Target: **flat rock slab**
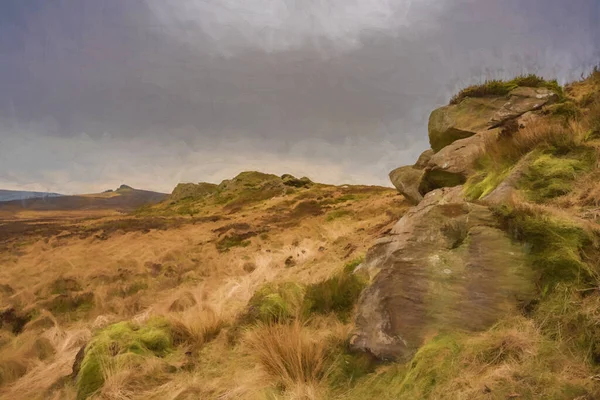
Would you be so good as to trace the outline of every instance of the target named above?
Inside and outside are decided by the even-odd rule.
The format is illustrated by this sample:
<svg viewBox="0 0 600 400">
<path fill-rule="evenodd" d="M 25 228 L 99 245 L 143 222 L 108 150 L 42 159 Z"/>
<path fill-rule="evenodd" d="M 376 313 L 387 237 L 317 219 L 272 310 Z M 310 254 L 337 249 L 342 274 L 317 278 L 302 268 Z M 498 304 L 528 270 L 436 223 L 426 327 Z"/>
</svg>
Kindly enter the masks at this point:
<svg viewBox="0 0 600 400">
<path fill-rule="evenodd" d="M 360 297 L 356 321 L 356 330 L 351 342 L 354 348 L 370 352 L 381 359 L 409 360 L 428 337 L 447 330 L 477 331 L 487 329 L 506 313 L 513 312 L 521 303 L 529 301 L 534 294 L 533 277 L 525 264 L 523 249 L 498 228 L 494 217 L 486 207 L 463 201 L 462 187 L 436 190 L 427 194 L 422 202 L 410 210 L 395 226 L 389 236 L 381 239 L 369 251 L 362 267 L 371 275 L 371 284 Z"/>
</svg>

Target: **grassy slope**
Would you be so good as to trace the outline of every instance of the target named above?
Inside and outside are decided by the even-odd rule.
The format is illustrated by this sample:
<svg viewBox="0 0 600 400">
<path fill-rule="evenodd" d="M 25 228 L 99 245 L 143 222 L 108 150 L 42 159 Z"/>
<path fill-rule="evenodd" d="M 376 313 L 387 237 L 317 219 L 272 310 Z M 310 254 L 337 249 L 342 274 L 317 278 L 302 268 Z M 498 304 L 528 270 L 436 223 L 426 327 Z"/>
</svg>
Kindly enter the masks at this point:
<svg viewBox="0 0 600 400">
<path fill-rule="evenodd" d="M 76 398 L 100 387 L 100 398 L 115 398 L 116 393 L 138 393 L 139 397 L 175 398 L 179 392 L 190 392 L 204 398 L 212 398 L 229 393 L 230 398 L 248 398 L 277 390 L 278 380 L 269 378 L 261 381 L 250 337 L 270 328 L 240 319 L 255 292 L 269 282 L 295 282 L 307 296 L 303 306 L 310 328 L 324 337 L 330 329 L 342 344 L 349 329 L 349 314 L 353 304 L 337 300 L 348 293 L 346 275 L 323 284 L 327 288 L 314 290 L 309 286 L 341 273 L 345 264 L 364 254 L 371 242 L 394 223 L 408 206 L 394 190 L 375 187 L 314 185 L 309 188 L 301 188 L 264 200 L 248 199 L 232 208 L 226 203 L 203 204 L 193 218 L 168 210 L 181 204 L 162 204 L 137 216 L 99 216 L 65 219 L 60 213 L 54 220 L 49 213 L 38 220 L 12 218 L 3 222 L 7 228 L 1 237 L 0 274 L 2 303 L 11 307 L 26 324 L 15 330 L 6 324 L 0 331 L 0 398 Z M 84 359 L 84 376 L 93 376 L 92 384 L 61 378 L 70 374 L 74 359 L 81 345 L 100 341 L 91 354 L 101 353 L 96 360 Z M 162 317 L 167 323 L 157 331 L 146 320 L 147 316 Z M 153 344 L 154 336 L 162 340 L 157 353 Z M 361 287 L 358 281 L 351 291 L 355 297 Z M 113 325 L 120 321 L 126 321 L 132 327 Z M 306 326 L 302 325 L 299 334 L 304 338 Z M 113 335 L 116 344 L 105 343 Z M 328 315 L 329 308 L 338 313 Z"/>
</svg>

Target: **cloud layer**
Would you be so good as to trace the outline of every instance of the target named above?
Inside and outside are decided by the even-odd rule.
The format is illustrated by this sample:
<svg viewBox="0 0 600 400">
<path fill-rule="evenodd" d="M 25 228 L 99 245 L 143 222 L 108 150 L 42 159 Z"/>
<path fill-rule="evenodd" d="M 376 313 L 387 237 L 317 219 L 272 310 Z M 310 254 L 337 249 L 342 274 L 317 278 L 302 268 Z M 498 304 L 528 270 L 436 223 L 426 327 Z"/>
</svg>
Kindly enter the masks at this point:
<svg viewBox="0 0 600 400">
<path fill-rule="evenodd" d="M 7 0 L 0 8 L 0 187 L 73 192 L 97 191 L 123 183 L 168 192 L 178 181 L 218 181 L 249 169 L 311 176 L 314 180 L 336 183 L 386 184 L 389 169 L 412 162 L 427 145 L 426 124 L 430 110 L 445 103 L 458 88 L 490 78 L 507 78 L 516 74 L 533 72 L 565 82 L 577 79 L 599 61 L 599 4 L 594 0 L 506 0 L 501 2 L 490 0 L 326 0 L 183 0 L 175 2 L 132 0 L 75 1 Z"/>
</svg>

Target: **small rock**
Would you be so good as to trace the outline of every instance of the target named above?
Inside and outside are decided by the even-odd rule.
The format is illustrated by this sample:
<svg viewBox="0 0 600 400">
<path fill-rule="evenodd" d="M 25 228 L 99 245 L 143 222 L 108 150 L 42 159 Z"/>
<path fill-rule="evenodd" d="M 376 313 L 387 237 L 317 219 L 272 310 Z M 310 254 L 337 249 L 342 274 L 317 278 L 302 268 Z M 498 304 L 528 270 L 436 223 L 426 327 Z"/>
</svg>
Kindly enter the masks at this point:
<svg viewBox="0 0 600 400">
<path fill-rule="evenodd" d="M 292 267 L 296 265 L 296 261 L 293 258 L 293 256 L 289 256 L 285 261 L 285 266 L 288 268 Z"/>
</svg>

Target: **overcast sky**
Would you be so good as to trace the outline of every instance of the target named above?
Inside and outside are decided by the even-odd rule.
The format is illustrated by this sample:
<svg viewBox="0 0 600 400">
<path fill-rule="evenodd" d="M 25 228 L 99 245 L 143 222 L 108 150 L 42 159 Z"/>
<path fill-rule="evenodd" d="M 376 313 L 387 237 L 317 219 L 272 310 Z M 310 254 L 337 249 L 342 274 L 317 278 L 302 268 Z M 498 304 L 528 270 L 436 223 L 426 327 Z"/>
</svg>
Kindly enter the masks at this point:
<svg viewBox="0 0 600 400">
<path fill-rule="evenodd" d="M 0 188 L 74 193 L 97 192 L 125 183 L 135 187 L 170 192 L 178 182 L 219 181 L 246 170 L 305 175 L 319 182 L 389 185 L 387 175 L 390 169 L 412 163 L 427 146 L 427 119 L 432 109 L 445 104 L 459 88 L 490 78 L 506 78 L 529 71 L 564 82 L 577 79 L 600 62 L 600 0 L 7 0 L 0 0 Z"/>
</svg>

